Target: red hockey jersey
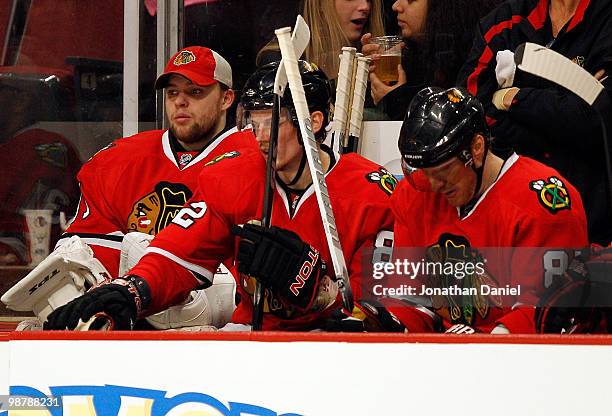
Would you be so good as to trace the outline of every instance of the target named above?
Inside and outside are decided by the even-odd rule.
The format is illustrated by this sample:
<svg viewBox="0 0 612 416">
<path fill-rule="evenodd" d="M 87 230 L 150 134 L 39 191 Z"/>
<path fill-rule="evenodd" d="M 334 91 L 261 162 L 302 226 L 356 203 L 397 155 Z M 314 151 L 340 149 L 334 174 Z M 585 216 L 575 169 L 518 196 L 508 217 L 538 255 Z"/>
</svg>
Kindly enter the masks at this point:
<svg viewBox="0 0 612 416">
<path fill-rule="evenodd" d="M 162 309 L 183 298 L 188 291 L 210 279 L 220 262 L 234 259 L 238 241 L 230 232 L 232 224 L 242 224 L 261 217 L 265 180 L 265 161 L 258 150 L 203 169 L 199 179 L 198 188 L 188 207 L 179 213 L 169 226 L 155 238 L 141 261 L 131 272 L 146 279 L 152 288 L 153 311 Z M 361 275 L 363 253 L 374 246 L 381 232 L 385 235 L 391 234 L 393 219 L 389 203 L 389 197 L 397 181 L 381 167 L 355 154 L 337 156 L 337 161 L 326 175 L 326 179 L 340 239 L 355 297 L 359 299 L 359 290 Z M 273 202 L 272 224 L 295 232 L 306 242 L 318 249 L 334 274 L 317 201 L 312 186 L 302 196 L 292 215 L 285 192 L 277 185 Z M 301 316 L 294 310 L 285 307 L 268 292 L 264 313 L 264 329 L 307 330 L 318 326 L 326 313 L 309 313 Z M 252 296 L 254 283 L 250 277 L 241 276 L 238 286 L 240 300 L 231 322 L 251 324 L 252 316 Z M 199 276 L 199 283 L 188 270 Z"/>
<path fill-rule="evenodd" d="M 54 211 L 52 234 L 52 241 L 56 241 L 61 232 L 59 225 L 59 215 L 61 211 L 73 214 L 78 200 L 78 187 L 75 177 L 81 165 L 78 154 L 71 143 L 59 134 L 35 128 L 22 130 L 5 143 L 0 144 L 0 162 L 3 172 L 0 182 L 0 197 L 2 204 L 0 211 L 0 254 L 12 253 L 18 257 L 17 263 L 26 264 L 30 261 L 25 245 L 25 234 L 27 230 L 22 213 L 22 209 L 50 209 Z"/>
<path fill-rule="evenodd" d="M 561 274 L 560 268 L 567 265 L 566 249 L 584 247 L 588 244 L 585 214 L 580 197 L 575 188 L 554 170 L 534 160 L 514 154 L 506 161 L 498 178 L 478 200 L 474 206 L 463 218 L 459 218 L 458 209 L 448 204 L 442 194 L 416 191 L 404 179 L 392 197 L 392 206 L 396 217 L 394 254 L 417 253 L 421 249 L 425 257 L 434 250 L 450 248 L 463 250 L 474 248 L 479 251 L 487 274 L 488 286 L 520 288 L 520 294 L 507 291 L 503 297 L 492 296 L 487 302 L 468 296 L 437 298 L 439 292 L 432 297 L 433 308 L 442 319 L 446 328 L 459 323 L 469 325 L 481 331 L 489 332 L 498 324 L 503 324 L 513 333 L 531 333 L 535 331 L 533 320 L 533 308 L 545 287 L 550 284 L 550 273 Z M 413 260 L 419 262 L 422 257 Z"/>
<path fill-rule="evenodd" d="M 76 216 L 59 243 L 73 235 L 79 235 L 93 250 L 95 255 L 113 276 L 117 276 L 121 241 L 125 233 L 137 231 L 154 235 L 171 222 L 175 215 L 192 196 L 197 184 L 198 175 L 204 166 L 218 159 L 235 157 L 237 149 L 257 146 L 251 131 L 238 132 L 235 128 L 221 134 L 201 152 L 176 152 L 172 149 L 171 140 L 168 133 L 160 130 L 143 132 L 130 137 L 117 140 L 93 156 L 83 167 L 78 175 L 81 191 L 81 198 Z"/>
</svg>

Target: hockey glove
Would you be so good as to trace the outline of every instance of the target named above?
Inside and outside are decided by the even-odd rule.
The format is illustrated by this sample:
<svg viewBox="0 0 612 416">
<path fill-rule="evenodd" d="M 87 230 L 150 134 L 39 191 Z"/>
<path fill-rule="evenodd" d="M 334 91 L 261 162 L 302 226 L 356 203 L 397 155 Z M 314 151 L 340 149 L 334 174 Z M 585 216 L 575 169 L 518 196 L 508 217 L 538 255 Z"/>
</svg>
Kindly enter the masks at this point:
<svg viewBox="0 0 612 416">
<path fill-rule="evenodd" d="M 388 310 L 380 301 L 373 300 L 361 300 L 355 304 L 352 314 L 348 314 L 345 309 L 339 309 L 334 311 L 329 319 L 326 321 L 325 330 L 332 332 L 398 332 L 402 333 L 407 332 L 406 328 L 393 313 Z"/>
<path fill-rule="evenodd" d="M 126 277 L 103 283 L 93 288 L 84 294 L 52 312 L 44 324 L 44 330 L 74 330 L 80 322 L 88 322 L 94 315 L 103 317 L 104 319 L 97 320 L 98 324 L 108 319 L 110 325 L 108 329 L 121 330 L 131 330 L 141 312 L 146 310 L 150 302 L 150 290 L 145 280 L 137 276 L 126 276 Z M 101 329 L 94 323 L 90 329 Z"/>
<path fill-rule="evenodd" d="M 293 306 L 303 310 L 309 310 L 316 298 L 319 283 L 326 272 L 326 266 L 318 251 L 305 242 L 294 232 L 277 227 L 265 228 L 259 225 L 251 224 L 246 224 L 242 226 L 233 226 L 232 233 L 240 238 L 237 255 L 238 271 L 242 273 L 253 277 L 261 282 L 263 286 L 270 289 L 284 301 Z"/>
</svg>

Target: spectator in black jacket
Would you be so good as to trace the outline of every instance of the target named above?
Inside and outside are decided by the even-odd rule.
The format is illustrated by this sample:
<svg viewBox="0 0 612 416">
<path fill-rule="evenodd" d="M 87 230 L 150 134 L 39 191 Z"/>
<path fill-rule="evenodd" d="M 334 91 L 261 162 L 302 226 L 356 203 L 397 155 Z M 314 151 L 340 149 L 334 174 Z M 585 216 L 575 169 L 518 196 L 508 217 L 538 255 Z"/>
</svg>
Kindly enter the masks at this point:
<svg viewBox="0 0 612 416">
<path fill-rule="evenodd" d="M 389 86 L 383 83 L 374 73 L 374 65 L 370 69 L 371 94 L 375 104 L 392 120 L 402 120 L 410 101 L 417 92 L 427 86 L 436 86 L 444 88 L 454 86 L 457 74 L 466 58 L 473 40 L 474 30 L 479 19 L 501 2 L 501 0 L 396 0 L 391 7 L 396 14 L 405 47 L 402 53 L 402 65 L 398 69 L 399 80 L 395 85 Z M 375 66 L 377 46 L 369 43 L 371 35 L 366 33 L 361 40 L 364 54 L 373 57 Z"/>
<path fill-rule="evenodd" d="M 612 2 L 607 0 L 513 0 L 503 4 L 481 20 L 472 50 L 458 78 L 459 84 L 465 86 L 485 104 L 497 154 L 508 155 L 513 151 L 540 160 L 556 169 L 577 187 L 583 199 L 589 226 L 590 241 L 607 245 L 612 240 L 612 211 L 609 204 L 600 124 L 593 110 L 577 96 L 558 86 L 515 69 L 513 62 L 513 51 L 523 42 L 532 42 L 546 46 L 566 56 L 601 80 L 611 71 L 610 62 L 612 55 Z M 608 93 L 612 91 L 610 78 L 604 81 Z M 612 119 L 612 109 L 608 109 L 602 116 Z"/>
</svg>

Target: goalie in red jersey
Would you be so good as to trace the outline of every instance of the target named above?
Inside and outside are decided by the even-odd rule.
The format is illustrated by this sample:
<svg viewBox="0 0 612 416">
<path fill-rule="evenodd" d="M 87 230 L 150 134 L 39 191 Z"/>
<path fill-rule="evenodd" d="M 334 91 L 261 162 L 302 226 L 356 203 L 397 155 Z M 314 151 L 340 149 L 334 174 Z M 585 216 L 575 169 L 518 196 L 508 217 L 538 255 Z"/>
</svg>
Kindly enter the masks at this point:
<svg viewBox="0 0 612 416">
<path fill-rule="evenodd" d="M 243 126 L 253 128 L 260 149 L 222 159 L 202 169 L 198 179 L 198 188 L 189 202 L 155 238 L 142 259 L 124 278 L 92 290 L 52 313 L 45 325 L 46 329 L 74 329 L 79 320 L 87 321 L 96 313 L 106 313 L 119 329 L 130 329 L 135 319 L 163 309 L 179 301 L 191 290 L 211 284 L 213 274 L 220 262 L 235 261 L 241 275 L 237 286 L 241 300 L 231 320 L 234 328 L 247 329 L 252 317 L 254 279 L 261 281 L 265 289 L 263 329 L 306 330 L 322 327 L 330 313 L 339 303 L 331 259 L 310 172 L 306 167 L 306 157 L 289 88 L 281 102 L 276 177 L 271 222 L 274 227 L 267 229 L 252 222 L 261 218 L 272 111 L 274 81 L 278 62 L 259 68 L 247 82 L 241 99 Z M 365 251 L 386 239 L 392 241 L 393 218 L 389 203 L 389 197 L 396 183 L 395 179 L 381 167 L 355 154 L 340 155 L 321 144 L 319 151 L 349 275 L 353 288 L 359 288 L 363 264 L 372 261 L 362 257 Z M 313 131 L 319 143 L 323 140 L 331 102 L 331 91 L 328 78 L 314 65 L 301 61 L 300 71 L 311 115 Z"/>
<path fill-rule="evenodd" d="M 220 55 L 207 47 L 188 46 L 175 53 L 167 63 L 164 73 L 159 76 L 155 85 L 156 89 L 163 89 L 168 129 L 141 132 L 133 136 L 116 140 L 97 153 L 82 167 L 77 177 L 81 192 L 81 197 L 76 215 L 58 243 L 56 249 L 46 260 L 56 259 L 64 266 L 68 259 L 95 258 L 105 270 L 103 276 L 116 277 L 135 264 L 151 238 L 171 222 L 195 191 L 200 171 L 206 166 L 237 155 L 245 149 L 258 149 L 251 131 L 239 131 L 234 127 L 227 125 L 228 112 L 234 101 L 235 95 L 232 86 L 232 70 L 228 62 Z M 230 272 L 222 268 L 212 288 L 185 294 L 179 306 L 147 320 L 158 329 L 225 325 L 234 309 L 233 298 L 226 302 L 218 300 L 226 291 L 234 293 L 234 279 Z M 31 282 L 30 288 L 46 277 L 45 268 L 41 265 L 22 280 Z M 12 307 L 21 308 L 21 297 L 8 296 L 2 298 Z M 44 292 L 36 291 L 25 296 L 28 303 L 36 304 Z M 72 300 L 74 295 L 50 302 L 54 308 Z M 46 314 L 40 314 L 38 318 L 44 321 Z M 57 279 L 63 278 L 64 274 L 57 274 Z"/>
</svg>

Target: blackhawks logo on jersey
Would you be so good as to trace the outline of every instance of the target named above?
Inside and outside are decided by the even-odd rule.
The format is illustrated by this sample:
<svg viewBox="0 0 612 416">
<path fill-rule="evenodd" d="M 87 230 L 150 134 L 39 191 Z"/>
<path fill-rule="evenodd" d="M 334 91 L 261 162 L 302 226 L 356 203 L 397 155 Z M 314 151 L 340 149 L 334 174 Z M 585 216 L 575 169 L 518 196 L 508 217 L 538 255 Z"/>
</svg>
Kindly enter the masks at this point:
<svg viewBox="0 0 612 416">
<path fill-rule="evenodd" d="M 559 178 L 552 176 L 546 181 L 541 179 L 530 182 L 529 188 L 536 193 L 539 201 L 542 206 L 548 210 L 551 214 L 555 214 L 559 211 L 571 208 L 571 202 L 568 190 L 567 189 Z"/>
<path fill-rule="evenodd" d="M 269 288 L 264 288 L 264 300 L 263 313 L 271 313 L 283 319 L 289 319 L 295 316 L 296 309 L 289 305 L 285 305 Z M 256 281 L 255 278 L 242 274 L 240 276 L 240 280 L 243 290 L 252 298 L 254 297 Z"/>
<path fill-rule="evenodd" d="M 366 175 L 367 180 L 371 182 L 376 183 L 383 191 L 389 195 L 391 195 L 396 187 L 398 182 L 396 178 L 389 172 L 385 168 L 380 168 L 379 171 L 375 171 L 370 173 Z"/>
<path fill-rule="evenodd" d="M 173 220 L 177 213 L 192 196 L 192 192 L 183 184 L 164 182 L 159 182 L 155 187 L 153 191 L 140 199 L 133 205 L 132 210 L 128 218 L 128 232 L 135 231 L 146 233 L 152 235 L 156 234 Z"/>
<path fill-rule="evenodd" d="M 438 242 L 428 247 L 426 253 L 426 257 L 428 264 L 426 272 L 426 281 L 429 288 L 447 289 L 448 294 L 435 294 L 431 296 L 432 306 L 436 313 L 451 323 L 473 325 L 478 317 L 484 319 L 488 316 L 491 305 L 498 307 L 502 305 L 501 298 L 496 295 L 483 295 L 481 288 L 485 285 L 491 287 L 498 287 L 496 280 L 484 269 L 484 258 L 479 251 L 471 247 L 470 242 L 463 236 L 445 233 L 439 236 Z M 441 289 L 439 293 L 445 293 Z"/>
<path fill-rule="evenodd" d="M 67 164 L 67 147 L 63 144 L 59 142 L 54 143 L 40 144 L 34 146 L 34 148 L 41 159 L 45 162 L 55 167 L 61 168 L 65 168 Z"/>
<path fill-rule="evenodd" d="M 221 160 L 233 158 L 237 157 L 241 154 L 237 151 L 231 151 L 226 153 L 225 153 L 214 158 L 205 164 L 204 166 L 209 166 L 217 163 L 221 161 Z"/>
</svg>

